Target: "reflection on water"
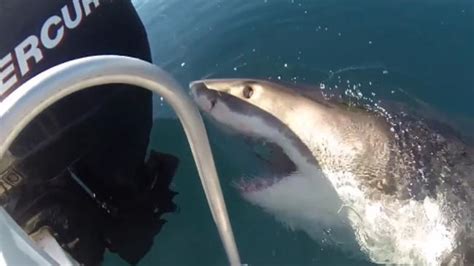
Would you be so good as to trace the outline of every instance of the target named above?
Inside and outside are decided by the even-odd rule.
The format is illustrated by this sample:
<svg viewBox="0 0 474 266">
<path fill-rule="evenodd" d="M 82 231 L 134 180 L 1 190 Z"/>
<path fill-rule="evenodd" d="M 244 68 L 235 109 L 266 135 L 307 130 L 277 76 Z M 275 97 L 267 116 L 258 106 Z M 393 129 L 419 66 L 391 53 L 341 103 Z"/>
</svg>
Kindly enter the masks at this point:
<svg viewBox="0 0 474 266">
<path fill-rule="evenodd" d="M 364 1 L 260 0 L 256 1 L 224 0 L 207 1 L 203 0 L 135 0 L 135 5 L 146 26 L 151 44 L 154 62 L 167 70 L 184 86 L 191 80 L 209 77 L 251 77 L 320 85 L 349 90 L 357 96 L 359 92 L 370 101 L 387 98 L 421 106 L 429 105 L 443 111 L 443 119 L 464 128 L 466 134 L 471 134 L 474 127 L 469 118 L 474 116 L 474 108 L 469 107 L 474 95 L 474 22 L 474 5 L 471 0 Z M 251 151 L 240 140 L 222 134 L 209 125 L 211 140 L 236 236 L 243 260 L 254 265 L 369 264 L 358 259 L 348 257 L 336 249 L 323 247 L 301 232 L 292 232 L 258 209 L 243 201 L 230 184 L 243 175 L 256 174 L 258 163 Z M 155 246 L 141 264 L 148 265 L 159 263 L 166 265 L 223 265 L 226 260 L 204 199 L 191 157 L 177 120 L 158 120 L 156 124 L 151 146 L 174 153 L 182 159 L 180 171 L 175 181 L 176 189 L 180 194 L 176 200 L 181 209 L 179 213 L 169 216 L 169 222 L 157 237 Z M 159 117 L 173 117 L 172 113 L 157 97 L 156 112 Z M 111 257 L 107 263 L 117 263 Z"/>
</svg>

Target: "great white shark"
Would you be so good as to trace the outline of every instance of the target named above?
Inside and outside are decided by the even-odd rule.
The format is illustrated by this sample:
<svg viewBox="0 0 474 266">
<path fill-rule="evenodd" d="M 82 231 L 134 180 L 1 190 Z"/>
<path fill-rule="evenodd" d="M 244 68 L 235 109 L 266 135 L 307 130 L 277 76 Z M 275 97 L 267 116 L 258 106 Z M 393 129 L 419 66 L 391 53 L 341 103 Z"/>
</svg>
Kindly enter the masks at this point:
<svg viewBox="0 0 474 266">
<path fill-rule="evenodd" d="M 268 177 L 258 177 L 240 182 L 238 187 L 245 199 L 272 214 L 280 221 L 295 230 L 302 230 L 323 244 L 334 244 L 347 251 L 362 251 L 375 263 L 386 263 L 426 265 L 474 265 L 474 235 L 472 221 L 474 209 L 474 153 L 472 148 L 457 135 L 436 128 L 419 117 L 406 115 L 383 115 L 363 106 L 356 106 L 324 97 L 320 90 L 303 90 L 290 86 L 263 80 L 245 79 L 212 79 L 192 82 L 190 86 L 192 95 L 201 110 L 217 122 L 238 133 L 270 142 L 280 147 L 293 166 L 284 173 Z"/>
</svg>

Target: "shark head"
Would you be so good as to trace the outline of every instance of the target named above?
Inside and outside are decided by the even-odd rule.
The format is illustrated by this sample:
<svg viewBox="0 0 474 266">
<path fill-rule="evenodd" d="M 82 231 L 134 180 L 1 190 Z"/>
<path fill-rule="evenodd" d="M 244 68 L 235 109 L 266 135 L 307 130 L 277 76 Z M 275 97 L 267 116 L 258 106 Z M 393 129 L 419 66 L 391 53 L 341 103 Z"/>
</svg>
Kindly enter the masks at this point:
<svg viewBox="0 0 474 266">
<path fill-rule="evenodd" d="M 327 171 L 361 171 L 361 162 L 367 163 L 369 169 L 362 169 L 362 171 L 371 171 L 378 168 L 386 162 L 389 145 L 387 130 L 378 121 L 362 110 L 354 110 L 349 107 L 325 99 L 319 89 L 307 90 L 296 89 L 286 85 L 263 80 L 243 79 L 216 79 L 195 81 L 190 85 L 192 94 L 194 99 L 202 111 L 219 123 L 238 133 L 255 138 L 261 138 L 278 145 L 297 167 L 301 171 L 314 166 Z M 376 158 L 377 164 L 372 167 Z"/>
<path fill-rule="evenodd" d="M 352 125 L 351 117 L 346 115 L 344 109 L 337 104 L 326 101 L 318 89 L 312 92 L 297 90 L 285 85 L 262 80 L 244 79 L 216 79 L 195 81 L 190 86 L 194 100 L 205 114 L 220 124 L 244 136 L 260 139 L 277 145 L 284 156 L 277 155 L 278 159 L 272 162 L 272 167 L 281 167 L 284 171 L 271 176 L 247 178 L 236 185 L 245 199 L 272 214 L 280 221 L 292 229 L 301 229 L 322 243 L 346 242 L 351 244 L 349 249 L 354 250 L 353 233 L 348 227 L 349 222 L 339 212 L 343 203 L 335 188 L 337 180 L 332 180 L 325 174 L 326 170 L 341 167 L 346 163 L 345 158 L 352 160 L 364 148 L 347 134 L 342 125 Z"/>
</svg>

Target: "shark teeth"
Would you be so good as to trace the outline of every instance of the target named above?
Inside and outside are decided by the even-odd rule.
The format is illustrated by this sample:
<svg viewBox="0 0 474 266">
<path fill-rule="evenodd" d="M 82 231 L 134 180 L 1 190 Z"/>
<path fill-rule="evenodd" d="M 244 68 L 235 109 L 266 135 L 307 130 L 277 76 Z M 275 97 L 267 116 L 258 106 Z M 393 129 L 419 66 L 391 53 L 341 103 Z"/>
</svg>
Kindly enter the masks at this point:
<svg viewBox="0 0 474 266">
<path fill-rule="evenodd" d="M 281 181 L 284 177 L 280 177 L 266 178 L 259 177 L 250 179 L 251 178 L 246 178 L 242 177 L 239 181 L 234 182 L 234 186 L 242 193 L 250 193 L 260 191 L 268 188 Z"/>
</svg>

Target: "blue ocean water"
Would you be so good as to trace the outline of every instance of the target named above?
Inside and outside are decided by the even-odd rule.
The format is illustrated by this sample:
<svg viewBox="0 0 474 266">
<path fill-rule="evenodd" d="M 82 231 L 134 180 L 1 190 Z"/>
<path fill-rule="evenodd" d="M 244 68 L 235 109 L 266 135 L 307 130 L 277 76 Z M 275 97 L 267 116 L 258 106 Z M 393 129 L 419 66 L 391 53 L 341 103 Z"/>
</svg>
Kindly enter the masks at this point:
<svg viewBox="0 0 474 266">
<path fill-rule="evenodd" d="M 439 111 L 443 118 L 454 123 L 469 136 L 474 130 L 472 100 L 474 96 L 474 2 L 467 0 L 402 0 L 390 1 L 368 0 L 137 0 L 134 3 L 146 27 L 151 45 L 154 63 L 168 71 L 185 87 L 193 80 L 210 77 L 247 77 L 289 81 L 308 84 L 341 83 L 348 87 L 356 86 L 366 93 L 378 97 L 390 96 L 395 91 L 404 93 L 411 102 L 423 103 Z M 367 261 L 348 257 L 335 248 L 321 246 L 302 232 L 293 232 L 259 209 L 243 201 L 230 184 L 242 175 L 252 175 L 258 164 L 249 147 L 241 140 L 230 137 L 208 124 L 210 139 L 243 262 L 254 265 L 370 265 Z M 171 109 L 156 96 L 155 112 L 156 121 L 151 140 L 151 147 L 177 155 L 182 161 L 174 182 L 174 189 L 180 193 L 176 198 L 180 211 L 167 217 L 168 222 L 155 240 L 155 245 L 139 265 L 225 265 L 227 261 L 207 206 L 184 134 Z M 107 255 L 105 265 L 118 265 L 123 263 L 113 255 Z"/>
</svg>

